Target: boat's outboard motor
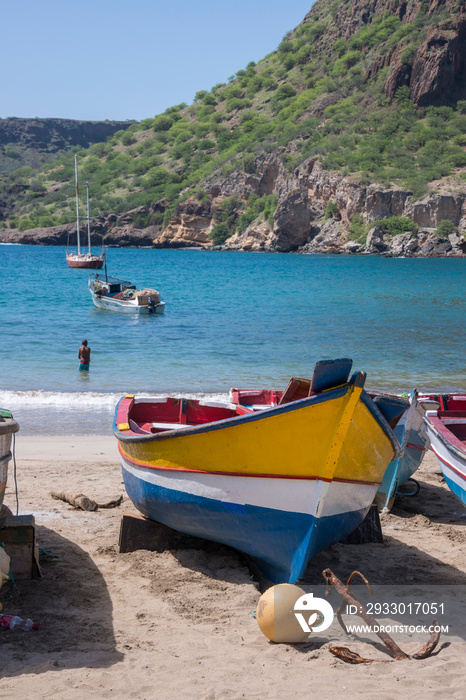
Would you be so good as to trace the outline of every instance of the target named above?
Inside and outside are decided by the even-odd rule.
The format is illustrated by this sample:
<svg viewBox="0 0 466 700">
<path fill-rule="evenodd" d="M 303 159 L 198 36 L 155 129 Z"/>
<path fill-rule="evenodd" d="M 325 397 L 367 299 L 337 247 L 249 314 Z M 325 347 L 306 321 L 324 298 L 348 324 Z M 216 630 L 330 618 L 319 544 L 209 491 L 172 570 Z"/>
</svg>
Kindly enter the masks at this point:
<svg viewBox="0 0 466 700">
<path fill-rule="evenodd" d="M 150 309 L 152 312 L 152 313 L 156 314 L 156 310 L 157 304 L 153 297 L 149 297 L 148 302 Z"/>
</svg>

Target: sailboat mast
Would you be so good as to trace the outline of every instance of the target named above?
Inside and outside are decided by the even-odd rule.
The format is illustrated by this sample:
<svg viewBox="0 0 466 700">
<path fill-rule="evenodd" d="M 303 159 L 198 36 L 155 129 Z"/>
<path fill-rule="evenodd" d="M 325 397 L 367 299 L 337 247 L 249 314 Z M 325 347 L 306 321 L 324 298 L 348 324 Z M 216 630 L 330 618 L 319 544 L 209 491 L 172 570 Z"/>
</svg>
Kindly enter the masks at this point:
<svg viewBox="0 0 466 700">
<path fill-rule="evenodd" d="M 79 216 L 79 210 L 78 187 L 78 180 L 77 159 L 77 155 L 75 155 L 75 174 L 76 196 L 76 208 L 77 230 L 77 246 L 78 256 L 81 253 L 80 248 L 80 239 Z"/>
<path fill-rule="evenodd" d="M 89 184 L 87 180 L 86 182 L 87 204 L 87 211 L 88 233 L 88 247 L 89 257 L 91 254 L 91 237 L 90 222 L 90 218 L 89 197 Z"/>
</svg>

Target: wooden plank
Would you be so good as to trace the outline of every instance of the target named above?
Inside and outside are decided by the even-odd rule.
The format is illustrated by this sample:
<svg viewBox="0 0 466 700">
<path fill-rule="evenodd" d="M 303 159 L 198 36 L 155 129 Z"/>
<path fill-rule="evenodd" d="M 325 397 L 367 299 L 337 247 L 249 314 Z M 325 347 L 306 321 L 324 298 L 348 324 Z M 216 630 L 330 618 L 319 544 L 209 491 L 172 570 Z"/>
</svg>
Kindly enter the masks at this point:
<svg viewBox="0 0 466 700">
<path fill-rule="evenodd" d="M 21 580 L 34 578 L 40 576 L 38 549 L 36 544 L 35 527 L 35 521 L 32 515 L 15 516 L 9 515 L 5 520 L 5 525 L 0 531 L 0 543 L 10 557 L 10 567 L 14 580 Z"/>
<path fill-rule="evenodd" d="M 281 405 L 308 397 L 309 395 L 311 384 L 311 380 L 297 377 L 291 377 L 288 384 L 279 401 L 279 405 Z"/>
<path fill-rule="evenodd" d="M 119 553 L 125 553 L 143 549 L 161 552 L 175 548 L 175 539 L 177 535 L 176 531 L 164 525 L 146 518 L 138 514 L 129 512 L 122 513 L 120 528 L 119 545 Z"/>
</svg>

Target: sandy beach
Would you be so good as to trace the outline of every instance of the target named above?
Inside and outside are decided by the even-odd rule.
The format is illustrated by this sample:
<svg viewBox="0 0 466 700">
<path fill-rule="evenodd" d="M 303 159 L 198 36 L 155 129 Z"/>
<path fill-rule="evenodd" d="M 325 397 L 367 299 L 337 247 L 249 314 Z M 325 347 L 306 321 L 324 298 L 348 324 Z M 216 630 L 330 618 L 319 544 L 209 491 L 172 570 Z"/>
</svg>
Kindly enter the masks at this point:
<svg viewBox="0 0 466 700">
<path fill-rule="evenodd" d="M 0 592 L 4 612 L 39 621 L 40 629 L 35 632 L 1 630 L 1 698 L 135 698 L 142 699 L 299 698 L 325 695 L 334 698 L 412 698 L 464 698 L 465 641 L 442 642 L 429 659 L 351 666 L 331 655 L 328 650 L 335 640 L 331 629 L 305 645 L 274 645 L 263 636 L 253 615 L 261 592 L 242 556 L 230 548 L 182 537 L 176 549 L 160 552 L 139 551 L 123 554 L 117 552 L 122 512 L 136 512 L 126 494 L 119 508 L 85 513 L 51 497 L 51 490 L 76 491 L 102 503 L 125 494 L 114 437 L 24 437 L 17 433 L 16 449 L 19 513 L 35 515 L 42 578 L 6 584 Z M 461 505 L 445 485 L 435 456 L 429 451 L 416 476 L 422 487 L 417 496 L 399 498 L 391 514 L 382 518 L 384 544 L 334 545 L 311 562 L 303 582 L 323 584 L 321 571 L 329 566 L 344 582 L 354 568 L 365 574 L 371 583 L 393 583 L 447 585 L 466 592 L 466 517 Z M 346 645 L 363 656 L 383 660 L 389 658 L 375 636 L 363 641 L 349 638 Z M 4 502 L 15 512 L 16 506 L 12 463 Z M 402 648 L 409 653 L 419 649 L 428 639 L 416 635 Z"/>
</svg>

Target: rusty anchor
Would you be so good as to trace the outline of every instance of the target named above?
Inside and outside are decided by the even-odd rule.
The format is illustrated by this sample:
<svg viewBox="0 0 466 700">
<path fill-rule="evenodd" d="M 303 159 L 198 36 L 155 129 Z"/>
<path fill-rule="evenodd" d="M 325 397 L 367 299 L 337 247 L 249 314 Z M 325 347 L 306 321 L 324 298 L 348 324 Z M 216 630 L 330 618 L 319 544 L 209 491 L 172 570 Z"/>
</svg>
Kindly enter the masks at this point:
<svg viewBox="0 0 466 700">
<path fill-rule="evenodd" d="M 336 614 L 338 620 L 343 629 L 347 632 L 346 626 L 342 618 L 342 613 L 348 604 L 356 607 L 358 614 L 377 635 L 389 649 L 394 658 L 386 660 L 377 660 L 364 658 L 346 647 L 332 647 L 328 650 L 337 657 L 348 663 L 354 664 L 367 663 L 385 663 L 397 660 L 424 659 L 431 655 L 439 642 L 440 632 L 432 632 L 429 640 L 420 651 L 412 655 L 406 654 L 385 631 L 380 631 L 380 626 L 374 616 L 370 614 L 364 606 L 355 599 L 350 590 L 354 576 L 358 576 L 364 581 L 372 595 L 372 589 L 365 576 L 358 571 L 353 571 L 349 578 L 346 587 L 330 569 L 326 569 L 322 572 L 328 588 L 332 584 L 343 599 L 342 603 Z M 433 619 L 433 627 L 438 626 L 438 620 Z"/>
</svg>

